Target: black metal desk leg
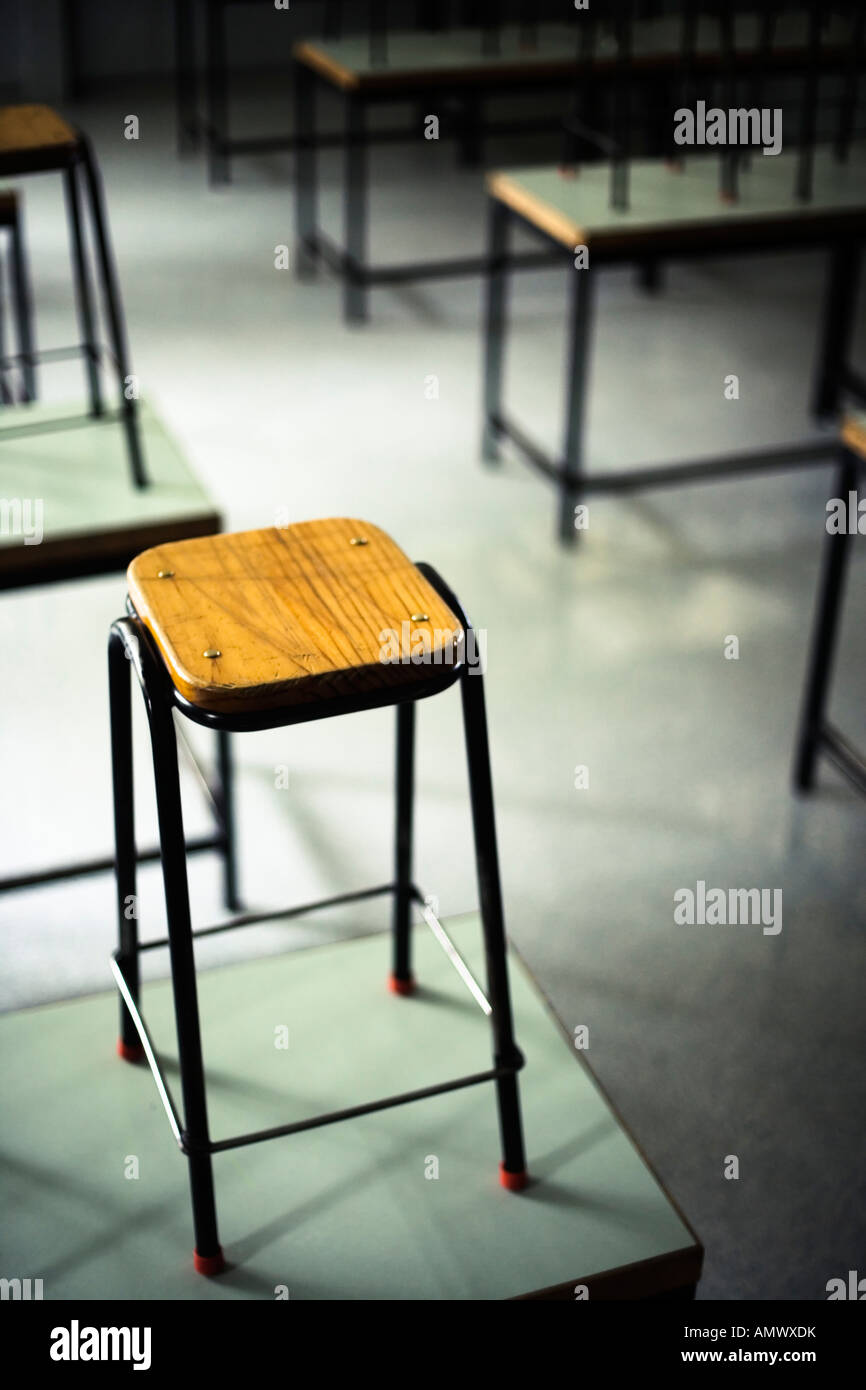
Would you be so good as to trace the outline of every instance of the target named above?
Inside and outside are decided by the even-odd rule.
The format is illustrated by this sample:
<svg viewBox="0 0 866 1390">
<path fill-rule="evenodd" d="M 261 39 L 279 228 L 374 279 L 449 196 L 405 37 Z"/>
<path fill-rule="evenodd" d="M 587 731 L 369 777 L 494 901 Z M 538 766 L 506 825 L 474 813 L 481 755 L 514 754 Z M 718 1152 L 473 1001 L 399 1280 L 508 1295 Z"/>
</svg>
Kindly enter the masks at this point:
<svg viewBox="0 0 866 1390">
<path fill-rule="evenodd" d="M 216 1273 L 222 1265 L 222 1253 L 218 1239 L 197 992 L 175 732 L 170 707 L 162 691 L 152 691 L 147 695 L 153 751 L 160 843 L 165 894 L 184 1117 L 183 1141 L 189 1164 L 197 1268 L 206 1273 Z"/>
<path fill-rule="evenodd" d="M 817 362 L 811 407 L 813 415 L 818 419 L 832 417 L 838 409 L 841 392 L 841 376 L 848 363 L 850 343 L 856 307 L 861 253 L 859 244 L 853 239 L 838 241 L 830 252 L 828 274 L 824 301 Z"/>
<path fill-rule="evenodd" d="M 495 422 L 501 412 L 504 363 L 505 339 L 507 328 L 507 296 L 508 288 L 506 258 L 508 245 L 509 209 L 498 198 L 490 197 L 488 201 L 488 262 L 485 287 L 484 376 L 484 420 L 482 442 L 482 457 L 488 464 L 499 460 L 498 431 Z"/>
<path fill-rule="evenodd" d="M 462 167 L 478 167 L 482 161 L 482 134 L 483 128 L 481 104 L 482 100 L 480 94 L 468 94 L 461 99 L 460 118 L 459 163 Z"/>
<path fill-rule="evenodd" d="M 22 357 L 22 371 L 25 399 L 31 402 L 36 400 L 37 394 L 36 371 L 34 354 L 33 310 L 23 233 L 19 211 L 11 229 L 11 266 L 18 349 Z"/>
<path fill-rule="evenodd" d="M 231 911 L 240 911 L 242 906 L 238 886 L 234 776 L 231 735 L 223 730 L 218 730 L 217 737 L 218 780 L 216 802 L 222 836 L 222 846 L 224 901 L 226 908 Z"/>
<path fill-rule="evenodd" d="M 227 66 L 225 35 L 226 16 L 224 4 L 208 1 L 205 6 L 206 62 L 206 134 L 209 180 L 212 185 L 228 183 L 231 178 L 227 146 L 229 138 L 228 119 Z"/>
<path fill-rule="evenodd" d="M 816 762 L 820 746 L 842 608 L 842 602 L 852 539 L 845 531 L 835 534 L 828 531 L 824 539 L 821 578 L 809 660 L 807 681 L 798 737 L 793 781 L 797 790 L 806 791 L 813 789 Z M 858 471 L 854 457 L 844 449 L 836 484 L 836 495 L 847 503 L 849 492 L 856 491 Z"/>
<path fill-rule="evenodd" d="M 132 475 L 136 486 L 143 487 L 148 483 L 140 440 L 136 393 L 132 390 L 131 381 L 132 376 L 120 292 L 110 243 L 100 174 L 88 138 L 79 135 L 82 158 L 96 240 L 96 248 L 103 298 L 111 345 L 118 378 L 120 405 Z"/>
<path fill-rule="evenodd" d="M 295 61 L 293 67 L 294 129 L 296 144 L 295 164 L 296 176 L 296 246 L 295 269 L 298 278 L 308 278 L 315 271 L 315 253 L 317 230 L 317 157 L 315 145 L 316 119 L 316 76 L 305 64 Z"/>
<path fill-rule="evenodd" d="M 393 963 L 390 985 L 394 993 L 407 994 L 412 992 L 414 982 L 411 969 L 410 936 L 410 917 L 412 897 L 412 865 L 415 705 L 412 700 L 396 706 L 396 772 L 395 863 L 395 888 L 393 914 Z"/>
<path fill-rule="evenodd" d="M 579 499 L 583 470 L 583 434 L 585 422 L 593 293 L 592 271 L 588 268 L 582 269 L 572 268 L 572 274 L 568 357 L 566 383 L 566 428 L 560 493 L 559 536 L 564 543 L 574 543 L 577 537 L 574 522 L 574 508 Z"/>
<path fill-rule="evenodd" d="M 193 0 L 175 0 L 174 9 L 175 37 L 175 87 L 177 152 L 181 155 L 197 148 L 199 141 L 197 76 L 196 69 Z"/>
<path fill-rule="evenodd" d="M 138 945 L 138 904 L 136 884 L 136 861 L 130 679 L 130 666 L 121 634 L 112 629 L 109 640 L 109 681 L 117 907 L 119 935 L 118 965 L 134 1002 L 138 1005 L 140 984 Z M 130 1014 L 121 998 L 118 1054 L 128 1061 L 140 1061 L 145 1055 Z"/>
<path fill-rule="evenodd" d="M 367 290 L 365 282 L 367 231 L 367 153 L 365 135 L 365 108 L 362 99 L 346 95 L 346 126 L 344 212 L 344 237 L 346 249 L 344 268 L 344 317 L 347 322 L 364 322 L 367 317 Z"/>
<path fill-rule="evenodd" d="M 637 283 L 642 290 L 649 294 L 658 293 L 662 288 L 663 283 L 661 262 L 656 258 L 648 258 L 639 263 L 637 271 Z"/>
<path fill-rule="evenodd" d="M 503 1159 L 503 1185 L 518 1187 L 526 1180 L 526 1165 L 516 1071 L 524 1063 L 514 1038 L 506 955 L 506 943 L 499 871 L 482 673 L 466 668 L 460 681 L 480 900 L 494 1047 L 494 1065 L 511 1070 L 496 1080 Z"/>
<path fill-rule="evenodd" d="M 77 180 L 77 166 L 71 165 L 64 170 L 64 184 L 71 237 L 74 285 L 90 402 L 90 415 L 100 417 L 104 412 L 101 388 L 92 289 L 85 248 L 81 212 L 80 193 Z"/>
</svg>

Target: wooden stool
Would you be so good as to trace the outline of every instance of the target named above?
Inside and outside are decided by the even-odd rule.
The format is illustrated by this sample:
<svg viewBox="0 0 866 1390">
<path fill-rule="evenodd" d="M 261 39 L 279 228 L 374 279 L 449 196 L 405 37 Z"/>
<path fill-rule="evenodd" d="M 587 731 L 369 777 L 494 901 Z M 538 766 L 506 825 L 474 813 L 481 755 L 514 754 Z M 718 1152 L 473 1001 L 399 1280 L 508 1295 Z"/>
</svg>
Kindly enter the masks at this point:
<svg viewBox="0 0 866 1390">
<path fill-rule="evenodd" d="M 177 1142 L 189 1160 L 197 1270 L 212 1275 L 225 1267 L 217 1233 L 211 1158 L 212 1154 L 343 1120 L 482 1082 L 496 1083 L 502 1146 L 501 1182 L 516 1191 L 527 1183 L 516 1072 L 524 1065 L 513 1035 L 482 676 L 475 662 L 473 632 L 455 597 L 431 567 L 412 564 L 382 530 L 359 520 L 336 519 L 165 544 L 141 554 L 128 569 L 130 616 L 112 625 L 109 650 L 119 943 L 112 967 L 122 997 L 119 1053 L 129 1061 L 147 1057 Z M 193 948 L 192 932 L 173 712 L 220 732 L 264 730 L 385 706 L 397 706 L 395 881 L 287 911 L 245 915 L 207 931 L 307 913 L 312 909 L 379 895 L 393 897 L 393 964 L 389 987 L 398 995 L 411 994 L 410 909 L 415 902 L 493 1028 L 493 1068 L 410 1092 L 215 1142 L 209 1135 Z M 415 702 L 460 682 L 489 993 L 485 995 L 411 878 Z M 129 662 L 142 687 L 151 734 L 168 927 L 168 940 L 140 945 L 129 905 L 136 893 Z M 138 953 L 154 944 L 170 947 L 184 1119 L 176 1109 L 139 1009 Z"/>
<path fill-rule="evenodd" d="M 147 481 L 137 426 L 135 391 L 128 390 L 131 376 L 122 306 L 109 236 L 98 167 L 88 138 L 45 105 L 0 106 L 0 178 L 52 171 L 63 173 L 71 240 L 73 273 L 82 342 L 71 348 L 59 348 L 37 354 L 29 353 L 27 360 L 83 356 L 88 384 L 90 415 L 97 417 L 105 415 L 100 369 L 104 352 L 98 342 L 88 251 L 82 216 L 82 198 L 88 204 L 95 240 L 94 270 L 99 281 L 106 314 L 110 350 L 118 380 L 120 417 L 125 430 L 130 466 L 136 485 L 142 488 Z M 9 367 L 9 359 L 0 359 L 0 370 Z"/>
<path fill-rule="evenodd" d="M 866 414 L 847 417 L 842 428 L 840 456 L 834 496 L 841 505 L 842 520 L 827 513 L 822 570 L 794 769 L 794 787 L 802 793 L 813 789 L 818 758 L 822 753 L 846 776 L 859 792 L 866 795 L 866 759 L 826 717 L 833 662 L 838 639 L 844 590 L 853 537 L 866 533 L 866 505 L 860 513 L 858 502 L 858 482 L 866 466 Z"/>
<path fill-rule="evenodd" d="M 30 402 L 36 399 L 35 366 L 33 356 L 34 341 L 31 299 L 18 195 L 12 190 L 0 192 L 0 228 L 8 232 L 9 246 L 9 272 L 10 296 L 16 329 L 18 352 L 16 360 L 21 368 L 21 401 Z M 15 393 L 8 383 L 5 351 L 4 274 L 2 259 L 0 259 L 0 403 L 15 403 Z"/>
</svg>

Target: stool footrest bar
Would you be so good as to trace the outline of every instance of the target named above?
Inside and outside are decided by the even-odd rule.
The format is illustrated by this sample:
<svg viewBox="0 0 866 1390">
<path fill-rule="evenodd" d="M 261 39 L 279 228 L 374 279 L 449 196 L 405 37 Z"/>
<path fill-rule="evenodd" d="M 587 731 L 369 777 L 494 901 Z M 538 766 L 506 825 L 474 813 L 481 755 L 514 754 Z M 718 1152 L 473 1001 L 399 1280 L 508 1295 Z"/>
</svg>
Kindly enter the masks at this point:
<svg viewBox="0 0 866 1390">
<path fill-rule="evenodd" d="M 161 1071 L 147 1027 L 129 990 L 115 955 L 110 962 L 113 976 L 140 1039 L 161 1100 L 175 1138 L 180 1148 L 184 1150 L 184 1141 L 178 1112 Z"/>
<path fill-rule="evenodd" d="M 489 1017 L 492 1012 L 492 1006 L 483 991 L 434 912 L 417 888 L 413 888 L 413 894 L 420 907 L 422 915 L 435 938 L 444 951 L 450 962 L 485 1015 Z"/>
<path fill-rule="evenodd" d="M 514 1074 L 515 1067 L 499 1067 L 379 1100 L 320 1115 L 309 1119 L 210 1143 L 208 1147 L 209 1152 L 215 1153 L 336 1123 L 471 1086 L 497 1080 Z"/>
<path fill-rule="evenodd" d="M 826 756 L 849 780 L 861 794 L 866 795 L 866 760 L 841 733 L 836 727 L 826 723 L 821 729 L 820 744 Z"/>
</svg>

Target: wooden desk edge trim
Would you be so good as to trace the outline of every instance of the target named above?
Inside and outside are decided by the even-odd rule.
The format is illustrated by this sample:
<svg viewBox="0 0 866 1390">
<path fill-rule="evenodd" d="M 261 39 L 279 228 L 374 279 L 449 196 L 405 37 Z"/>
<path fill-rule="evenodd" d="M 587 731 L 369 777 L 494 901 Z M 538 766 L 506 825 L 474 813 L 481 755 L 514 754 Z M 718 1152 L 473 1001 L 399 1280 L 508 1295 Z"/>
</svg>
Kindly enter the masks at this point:
<svg viewBox="0 0 866 1390">
<path fill-rule="evenodd" d="M 299 41 L 294 44 L 292 52 L 295 61 L 306 66 L 344 90 L 356 90 L 359 85 L 358 75 L 332 58 L 315 44 L 308 41 Z"/>
<path fill-rule="evenodd" d="M 68 567 L 68 578 L 82 578 L 91 574 L 124 573 L 133 559 L 142 551 L 172 542 L 218 534 L 223 530 L 223 517 L 214 509 L 174 520 L 155 520 L 144 525 L 138 523 L 99 533 L 77 532 L 63 534 L 54 539 L 45 539 L 37 546 L 12 545 L 0 547 L 0 587 L 24 587 L 44 582 L 64 582 L 56 573 Z M 42 570 L 47 573 L 44 581 L 39 577 Z"/>
<path fill-rule="evenodd" d="M 489 194 L 506 205 L 535 226 L 539 227 L 554 240 L 571 250 L 577 245 L 586 244 L 586 236 L 582 228 L 552 206 L 525 191 L 507 173 L 490 173 L 486 180 Z"/>
<path fill-rule="evenodd" d="M 784 239 L 794 245 L 814 239 L 822 241 L 836 235 L 866 234 L 866 206 L 825 208 L 814 205 L 802 209 L 792 203 L 796 216 L 790 216 L 783 211 L 769 213 L 753 212 L 743 205 L 741 215 L 715 221 L 684 221 L 658 225 L 635 225 L 611 226 L 595 232 L 574 222 L 556 208 L 525 189 L 508 174 L 497 172 L 486 175 L 487 192 L 532 225 L 569 250 L 578 245 L 595 245 L 596 249 L 622 253 L 647 247 L 676 253 L 678 248 L 689 249 L 695 244 L 711 249 L 742 237 L 750 242 L 773 241 L 787 230 L 791 234 Z M 732 215 L 738 208 L 738 204 L 731 204 Z"/>
<path fill-rule="evenodd" d="M 841 435 L 842 441 L 851 451 L 857 454 L 860 459 L 866 461 L 866 418 L 850 415 L 844 419 Z"/>
<path fill-rule="evenodd" d="M 574 1301 L 575 1285 L 586 1285 L 590 1301 L 633 1301 L 671 1293 L 697 1285 L 701 1277 L 703 1262 L 703 1248 L 699 1245 L 683 1247 L 663 1254 L 584 1277 L 576 1276 L 567 1282 L 524 1294 L 513 1296 L 509 1301 Z"/>
</svg>

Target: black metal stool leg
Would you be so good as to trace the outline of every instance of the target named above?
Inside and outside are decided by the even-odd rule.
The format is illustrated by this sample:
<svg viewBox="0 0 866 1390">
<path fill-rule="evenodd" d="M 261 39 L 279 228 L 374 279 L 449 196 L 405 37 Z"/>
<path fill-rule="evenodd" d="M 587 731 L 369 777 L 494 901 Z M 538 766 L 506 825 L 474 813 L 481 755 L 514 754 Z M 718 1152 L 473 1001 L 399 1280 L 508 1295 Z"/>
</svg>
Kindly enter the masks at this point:
<svg viewBox="0 0 866 1390">
<path fill-rule="evenodd" d="M 134 1002 L 138 1006 L 140 983 L 138 944 L 138 915 L 136 881 L 136 861 L 130 677 L 130 667 L 122 637 L 112 628 L 109 641 L 109 683 L 117 907 L 119 934 L 118 965 Z M 130 1013 L 121 998 L 118 1054 L 128 1061 L 141 1061 L 145 1054 Z"/>
<path fill-rule="evenodd" d="M 231 911 L 240 911 L 241 903 L 238 888 L 234 778 L 231 735 L 221 729 L 217 734 L 218 781 L 216 802 L 221 825 L 224 897 L 225 907 Z"/>
<path fill-rule="evenodd" d="M 849 349 L 856 309 L 861 252 L 859 244 L 851 238 L 839 242 L 831 249 L 823 311 L 820 341 L 811 407 L 813 415 L 819 419 L 831 417 L 837 411 L 842 388 L 842 377 L 848 364 Z"/>
<path fill-rule="evenodd" d="M 194 11 L 193 0 L 175 0 L 174 7 L 175 33 L 175 88 L 177 153 L 181 155 L 198 147 L 199 140 L 197 74 L 196 70 Z"/>
<path fill-rule="evenodd" d="M 74 163 L 64 170 L 64 184 L 66 195 L 68 217 L 71 235 L 74 285 L 90 400 L 90 414 L 96 418 L 104 413 L 101 388 L 92 288 L 85 247 L 81 211 L 80 193 L 77 180 L 77 167 Z"/>
<path fill-rule="evenodd" d="M 410 994 L 414 987 L 411 965 L 410 940 L 410 920 L 412 897 L 412 865 L 415 702 L 409 701 L 396 706 L 397 736 L 396 743 L 395 887 L 393 917 L 393 967 L 389 983 L 393 992 L 403 995 Z"/>
<path fill-rule="evenodd" d="M 506 260 L 508 245 L 509 215 L 507 206 L 499 200 L 491 197 L 488 201 L 488 260 L 486 287 L 484 346 L 484 421 L 482 443 L 482 458 L 490 464 L 499 460 L 498 433 L 495 422 L 501 411 L 502 401 L 508 289 Z"/>
<path fill-rule="evenodd" d="M 809 791 L 814 787 L 815 768 L 822 738 L 826 707 L 842 609 L 842 603 L 852 537 L 845 531 L 835 534 L 828 531 L 824 539 L 820 586 L 812 639 L 804 701 L 800 722 L 794 771 L 794 784 L 798 791 Z M 856 493 L 858 470 L 854 457 L 845 449 L 837 477 L 837 495 L 847 503 L 850 491 Z"/>
<path fill-rule="evenodd" d="M 459 120 L 460 138 L 458 148 L 459 165 L 466 168 L 477 167 L 482 163 L 482 134 L 483 128 L 481 96 L 476 94 L 468 94 L 462 99 Z"/>
<path fill-rule="evenodd" d="M 349 95 L 346 99 L 346 124 L 344 210 L 344 234 L 346 250 L 344 269 L 344 317 L 347 322 L 364 322 L 367 317 L 367 290 L 363 276 L 366 265 L 367 229 L 367 153 L 365 137 L 365 109 L 362 101 Z"/>
<path fill-rule="evenodd" d="M 574 543 L 577 537 L 574 522 L 574 508 L 579 499 L 583 468 L 583 435 L 586 411 L 593 290 L 592 271 L 588 268 L 576 269 L 572 269 L 569 351 L 566 382 L 567 403 L 563 469 L 560 487 L 559 536 L 564 543 Z"/>
<path fill-rule="evenodd" d="M 37 396 L 32 301 L 23 232 L 19 213 L 12 227 L 11 246 L 11 263 L 18 349 L 22 359 L 22 374 L 26 401 L 33 402 Z"/>
<path fill-rule="evenodd" d="M 15 404 L 15 397 L 10 382 L 14 380 L 12 364 L 6 365 L 5 305 L 4 293 L 5 275 L 4 259 L 0 253 L 0 404 L 5 405 Z"/>
<path fill-rule="evenodd" d="M 217 1274 L 225 1265 L 218 1239 L 197 992 L 175 730 L 169 703 L 160 692 L 150 692 L 148 698 L 159 828 L 184 1113 L 183 1147 L 188 1159 L 195 1239 L 195 1264 L 200 1273 Z"/>
<path fill-rule="evenodd" d="M 494 1065 L 505 1070 L 496 1080 L 503 1159 L 500 1174 L 504 1186 L 516 1190 L 526 1183 L 526 1168 L 519 1097 L 516 1072 L 524 1062 L 514 1039 L 506 954 L 506 946 L 495 826 L 494 809 L 482 674 L 467 667 L 461 680 L 461 688 L 474 836 L 494 1045 Z"/>
<path fill-rule="evenodd" d="M 637 282 L 639 286 L 645 293 L 652 294 L 660 292 L 663 286 L 662 264 L 657 258 L 648 258 L 639 262 L 637 269 Z"/>
<path fill-rule="evenodd" d="M 296 145 L 296 251 L 295 270 L 298 278 L 309 278 L 315 270 L 315 252 L 317 229 L 317 155 L 315 146 L 316 114 L 316 81 L 314 73 L 304 64 L 296 61 L 293 66 L 294 117 Z"/>
<path fill-rule="evenodd" d="M 144 487 L 148 483 L 141 446 L 136 396 L 127 389 L 131 371 L 121 299 L 115 266 L 110 244 L 99 172 L 87 137 L 79 134 L 82 156 L 82 164 L 88 189 L 91 213 L 96 239 L 96 249 L 101 278 L 101 285 L 110 338 L 118 376 L 121 409 L 133 479 L 137 487 Z"/>
</svg>

